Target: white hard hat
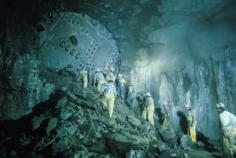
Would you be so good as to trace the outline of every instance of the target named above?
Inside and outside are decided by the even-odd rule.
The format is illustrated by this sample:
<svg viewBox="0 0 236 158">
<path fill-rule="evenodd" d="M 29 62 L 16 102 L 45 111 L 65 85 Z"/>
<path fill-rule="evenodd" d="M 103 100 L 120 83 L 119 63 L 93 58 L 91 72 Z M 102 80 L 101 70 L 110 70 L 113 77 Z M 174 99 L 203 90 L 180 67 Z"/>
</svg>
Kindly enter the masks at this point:
<svg viewBox="0 0 236 158">
<path fill-rule="evenodd" d="M 222 103 L 218 103 L 216 104 L 217 108 L 225 108 L 225 105 Z"/>
<path fill-rule="evenodd" d="M 122 77 L 122 73 L 121 75 L 119 72 L 118 77 Z"/>
<path fill-rule="evenodd" d="M 151 93 L 147 92 L 146 95 L 146 96 L 151 97 Z"/>
<path fill-rule="evenodd" d="M 185 104 L 185 106 L 184 104 L 185 108 L 189 109 L 190 107 L 191 109 L 191 105 L 189 104 Z"/>
<path fill-rule="evenodd" d="M 115 69 L 115 68 L 111 66 L 110 68 L 109 66 L 109 70 L 113 72 Z"/>
<path fill-rule="evenodd" d="M 102 70 L 98 68 L 97 67 L 96 72 L 100 72 Z"/>
<path fill-rule="evenodd" d="M 168 103 L 169 102 L 165 101 L 164 100 L 163 105 L 167 105 Z"/>
</svg>

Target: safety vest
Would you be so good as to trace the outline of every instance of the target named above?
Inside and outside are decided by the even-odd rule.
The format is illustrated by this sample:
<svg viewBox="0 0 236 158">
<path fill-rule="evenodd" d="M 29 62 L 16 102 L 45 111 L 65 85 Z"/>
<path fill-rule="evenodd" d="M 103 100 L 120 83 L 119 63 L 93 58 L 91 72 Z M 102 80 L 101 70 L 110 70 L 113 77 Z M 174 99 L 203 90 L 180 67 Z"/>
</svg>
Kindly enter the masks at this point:
<svg viewBox="0 0 236 158">
<path fill-rule="evenodd" d="M 193 127 L 196 126 L 196 121 L 193 115 L 189 110 L 187 113 L 187 117 L 188 125 L 189 127 Z"/>
<path fill-rule="evenodd" d="M 154 101 L 153 101 L 152 97 L 146 97 L 146 106 L 149 106 L 154 105 Z"/>
<path fill-rule="evenodd" d="M 224 112 L 220 113 L 220 120 L 223 128 L 231 127 L 235 127 L 236 125 L 236 117 L 231 113 L 227 111 L 222 111 Z"/>
<path fill-rule="evenodd" d="M 192 122 L 193 124 L 193 116 L 189 113 L 187 116 L 187 120 L 191 126 Z"/>
</svg>

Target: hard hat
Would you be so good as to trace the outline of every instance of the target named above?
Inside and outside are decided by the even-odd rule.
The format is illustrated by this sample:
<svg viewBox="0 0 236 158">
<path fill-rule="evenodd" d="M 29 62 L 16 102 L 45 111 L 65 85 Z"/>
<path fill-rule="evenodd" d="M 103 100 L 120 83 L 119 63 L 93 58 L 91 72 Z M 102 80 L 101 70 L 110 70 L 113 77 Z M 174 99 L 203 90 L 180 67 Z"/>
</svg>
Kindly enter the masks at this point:
<svg viewBox="0 0 236 158">
<path fill-rule="evenodd" d="M 113 67 L 109 67 L 109 70 L 113 72 L 114 72 L 115 68 Z"/>
<path fill-rule="evenodd" d="M 149 93 L 146 93 L 146 96 L 151 97 L 151 93 L 147 92 Z"/>
<path fill-rule="evenodd" d="M 225 108 L 225 105 L 222 103 L 218 103 L 216 104 L 217 108 Z"/>
<path fill-rule="evenodd" d="M 100 72 L 102 70 L 98 68 L 97 67 L 96 72 Z"/>
<path fill-rule="evenodd" d="M 119 72 L 118 77 L 122 77 L 122 73 L 121 75 Z"/>
<path fill-rule="evenodd" d="M 190 106 L 192 105 L 188 104 L 183 105 L 186 107 L 184 108 L 190 109 L 192 107 Z"/>
<path fill-rule="evenodd" d="M 168 105 L 168 103 L 169 102 L 165 101 L 164 100 L 163 105 Z"/>
</svg>

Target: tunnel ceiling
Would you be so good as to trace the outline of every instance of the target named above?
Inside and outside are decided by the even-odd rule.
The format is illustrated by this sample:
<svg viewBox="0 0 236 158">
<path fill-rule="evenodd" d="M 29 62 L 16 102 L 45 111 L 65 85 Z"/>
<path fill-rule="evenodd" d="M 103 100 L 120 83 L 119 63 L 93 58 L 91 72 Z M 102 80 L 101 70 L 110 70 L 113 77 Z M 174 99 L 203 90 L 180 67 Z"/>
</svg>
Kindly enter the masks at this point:
<svg viewBox="0 0 236 158">
<path fill-rule="evenodd" d="M 151 44 L 147 39 L 151 31 L 156 30 L 180 23 L 191 21 L 198 21 L 202 23 L 213 23 L 218 20 L 224 21 L 227 20 L 234 24 L 235 15 L 234 12 L 235 2 L 232 0 L 195 0 L 191 1 L 185 0 L 180 1 L 166 0 L 134 0 L 130 1 L 104 0 L 97 1 L 95 0 L 90 1 L 82 0 L 57 0 L 55 1 L 37 0 L 33 2 L 29 0 L 25 0 L 20 2 L 15 0 L 1 1 L 2 5 L 1 11 L 3 12 L 1 19 L 4 19 L 6 14 L 16 18 L 19 29 L 24 31 L 25 27 L 20 27 L 21 24 L 25 26 L 34 26 L 39 21 L 43 14 L 47 13 L 52 10 L 69 11 L 85 14 L 100 22 L 112 33 L 123 56 L 128 58 L 133 57 L 133 53 L 136 53 L 138 48 L 147 47 Z"/>
</svg>

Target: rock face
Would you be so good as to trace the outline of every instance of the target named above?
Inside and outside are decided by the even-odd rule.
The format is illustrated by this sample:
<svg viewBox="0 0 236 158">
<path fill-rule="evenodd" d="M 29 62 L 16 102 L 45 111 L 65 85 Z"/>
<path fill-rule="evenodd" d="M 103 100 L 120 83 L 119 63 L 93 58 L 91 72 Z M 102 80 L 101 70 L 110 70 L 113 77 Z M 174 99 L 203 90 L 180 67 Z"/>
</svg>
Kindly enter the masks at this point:
<svg viewBox="0 0 236 158">
<path fill-rule="evenodd" d="M 5 61 L 5 67 L 2 73 L 3 77 L 0 81 L 1 88 L 0 103 L 1 104 L 0 109 L 0 119 L 15 119 L 25 114 L 30 112 L 33 107 L 39 103 L 44 101 L 48 99 L 50 94 L 54 91 L 54 85 L 46 82 L 47 81 L 40 78 L 40 71 L 39 66 L 41 61 L 37 59 L 35 55 L 30 54 L 26 54 L 22 56 L 10 55 Z M 14 52 L 10 52 L 11 54 L 16 53 Z"/>
<path fill-rule="evenodd" d="M 220 140 L 218 116 L 215 105 L 218 101 L 226 104 L 227 109 L 235 113 L 235 106 L 234 108 L 235 100 L 232 96 L 236 94 L 235 93 L 233 86 L 235 82 L 233 77 L 234 71 L 231 67 L 235 64 L 235 51 L 232 49 L 226 53 L 226 57 L 222 61 L 210 60 L 210 59 L 205 62 L 201 62 L 197 64 L 191 65 L 190 71 L 186 70 L 181 71 L 170 74 L 166 73 L 160 74 L 158 82 L 153 82 L 156 86 L 152 91 L 156 92 L 155 98 L 160 98 L 156 101 L 162 109 L 164 101 L 168 101 L 172 103 L 171 108 L 171 120 L 177 131 L 181 131 L 179 124 L 180 119 L 177 115 L 177 111 L 185 111 L 184 106 L 185 102 L 191 104 L 197 120 L 197 130 L 206 136 L 214 140 Z M 214 128 L 214 131 L 210 130 Z M 155 72 L 155 68 L 153 71 Z M 152 77 L 156 77 L 155 75 Z"/>
</svg>

